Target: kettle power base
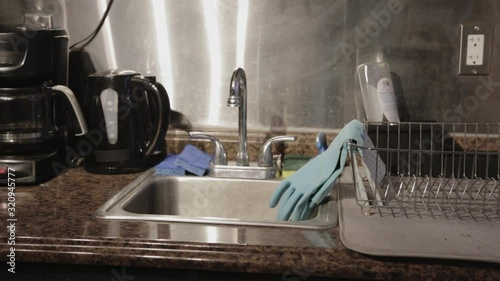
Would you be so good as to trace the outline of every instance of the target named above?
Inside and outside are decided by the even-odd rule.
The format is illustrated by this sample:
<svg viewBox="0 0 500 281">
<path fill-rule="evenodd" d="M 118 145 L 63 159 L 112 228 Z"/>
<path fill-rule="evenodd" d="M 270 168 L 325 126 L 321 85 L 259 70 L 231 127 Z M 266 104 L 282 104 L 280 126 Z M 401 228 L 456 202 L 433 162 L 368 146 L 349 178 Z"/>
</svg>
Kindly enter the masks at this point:
<svg viewBox="0 0 500 281">
<path fill-rule="evenodd" d="M 18 156 L 0 156 L 0 186 L 7 186 L 9 182 L 14 182 L 18 185 L 26 185 L 40 183 L 47 181 L 55 177 L 57 173 L 53 168 L 53 164 L 60 160 L 56 151 L 50 154 L 38 154 Z"/>
<path fill-rule="evenodd" d="M 90 173 L 99 174 L 107 174 L 111 175 L 114 174 L 125 174 L 142 172 L 147 170 L 150 168 L 155 166 L 165 159 L 166 157 L 165 153 L 159 152 L 153 152 L 149 158 L 131 161 L 122 161 L 121 163 L 111 162 L 96 162 L 92 165 L 84 165 L 85 170 Z"/>
</svg>

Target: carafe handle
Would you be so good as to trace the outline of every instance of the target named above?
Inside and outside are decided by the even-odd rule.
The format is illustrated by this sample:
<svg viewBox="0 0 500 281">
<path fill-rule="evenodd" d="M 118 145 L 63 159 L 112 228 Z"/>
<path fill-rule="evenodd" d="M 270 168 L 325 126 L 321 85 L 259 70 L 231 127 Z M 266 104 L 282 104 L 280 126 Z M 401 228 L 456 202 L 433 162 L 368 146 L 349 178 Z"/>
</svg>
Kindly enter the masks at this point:
<svg viewBox="0 0 500 281">
<path fill-rule="evenodd" d="M 149 156 L 153 151 L 156 144 L 160 136 L 163 125 L 165 121 L 162 117 L 164 113 L 164 108 L 160 91 L 155 83 L 153 83 L 146 78 L 141 76 L 133 76 L 132 81 L 140 84 L 148 91 L 153 92 L 156 99 L 158 103 L 158 110 L 160 118 L 159 117 L 158 124 L 153 139 L 147 144 L 145 156 Z"/>
<path fill-rule="evenodd" d="M 88 130 L 83 113 L 82 112 L 77 100 L 73 92 L 68 87 L 60 85 L 56 85 L 51 87 L 52 90 L 64 97 L 68 100 L 72 107 L 77 119 L 81 132 L 75 135 L 78 136 L 82 136 L 86 134 L 87 134 Z"/>
</svg>

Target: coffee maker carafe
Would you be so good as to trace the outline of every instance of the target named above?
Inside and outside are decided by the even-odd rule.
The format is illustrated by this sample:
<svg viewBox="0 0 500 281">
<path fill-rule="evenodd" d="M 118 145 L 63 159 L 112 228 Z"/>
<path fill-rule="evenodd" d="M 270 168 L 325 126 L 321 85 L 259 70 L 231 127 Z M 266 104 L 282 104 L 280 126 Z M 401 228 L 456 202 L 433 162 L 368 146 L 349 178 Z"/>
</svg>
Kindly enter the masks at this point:
<svg viewBox="0 0 500 281">
<path fill-rule="evenodd" d="M 92 151 L 84 157 L 84 168 L 90 172 L 104 174 L 117 174 L 143 171 L 165 159 L 166 153 L 165 137 L 169 123 L 170 111 L 170 105 L 167 93 L 163 86 L 153 76 L 145 77 L 134 71 L 115 69 L 93 74 L 88 77 L 85 92 L 83 110 L 89 129 L 88 137 L 94 145 Z"/>
<path fill-rule="evenodd" d="M 86 123 L 77 101 L 71 90 L 65 86 L 67 79 L 68 36 L 64 29 L 55 29 L 45 26 L 28 26 L 0 25 L 0 184 L 9 181 L 8 174 L 3 171 L 14 170 L 16 183 L 23 184 L 39 183 L 48 180 L 69 165 L 65 160 L 66 152 L 65 148 L 68 134 L 84 135 L 87 130 Z M 75 126 L 69 130 L 60 124 L 56 119 L 65 119 L 66 115 L 72 117 Z"/>
<path fill-rule="evenodd" d="M 0 156 L 12 155 L 49 154 L 57 150 L 57 143 L 56 138 L 58 133 L 58 129 L 55 124 L 54 105 L 55 98 L 60 97 L 70 103 L 81 128 L 77 135 L 81 136 L 86 133 L 86 127 L 84 118 L 74 95 L 66 86 L 53 86 L 49 81 L 42 85 L 22 88 L 0 88 Z"/>
</svg>

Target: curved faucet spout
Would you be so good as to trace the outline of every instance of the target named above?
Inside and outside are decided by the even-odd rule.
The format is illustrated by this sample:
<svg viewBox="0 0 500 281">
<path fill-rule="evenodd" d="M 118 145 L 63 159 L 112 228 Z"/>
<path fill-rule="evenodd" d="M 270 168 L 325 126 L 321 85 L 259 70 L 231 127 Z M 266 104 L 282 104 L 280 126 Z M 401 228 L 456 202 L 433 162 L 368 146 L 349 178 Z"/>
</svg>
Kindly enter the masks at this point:
<svg viewBox="0 0 500 281">
<path fill-rule="evenodd" d="M 231 78 L 229 95 L 227 103 L 227 106 L 232 107 L 238 107 L 239 115 L 239 120 L 238 124 L 239 130 L 239 147 L 236 162 L 238 166 L 249 166 L 249 159 L 247 147 L 247 85 L 245 71 L 241 68 L 237 68 L 233 73 Z"/>
</svg>

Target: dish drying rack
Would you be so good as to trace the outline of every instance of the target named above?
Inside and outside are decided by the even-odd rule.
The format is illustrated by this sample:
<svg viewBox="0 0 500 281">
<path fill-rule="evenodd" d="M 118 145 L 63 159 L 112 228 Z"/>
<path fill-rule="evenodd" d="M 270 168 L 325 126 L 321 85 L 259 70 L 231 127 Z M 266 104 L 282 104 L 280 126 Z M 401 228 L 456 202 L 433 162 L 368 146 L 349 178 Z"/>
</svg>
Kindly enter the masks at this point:
<svg viewBox="0 0 500 281">
<path fill-rule="evenodd" d="M 352 162 L 353 178 L 356 189 L 356 200 L 365 215 L 372 215 L 376 213 L 382 215 L 445 216 L 446 218 L 500 220 L 500 123 L 492 124 L 404 122 L 400 123 L 378 122 L 365 122 L 365 146 L 360 146 L 353 142 L 349 143 Z"/>
</svg>

